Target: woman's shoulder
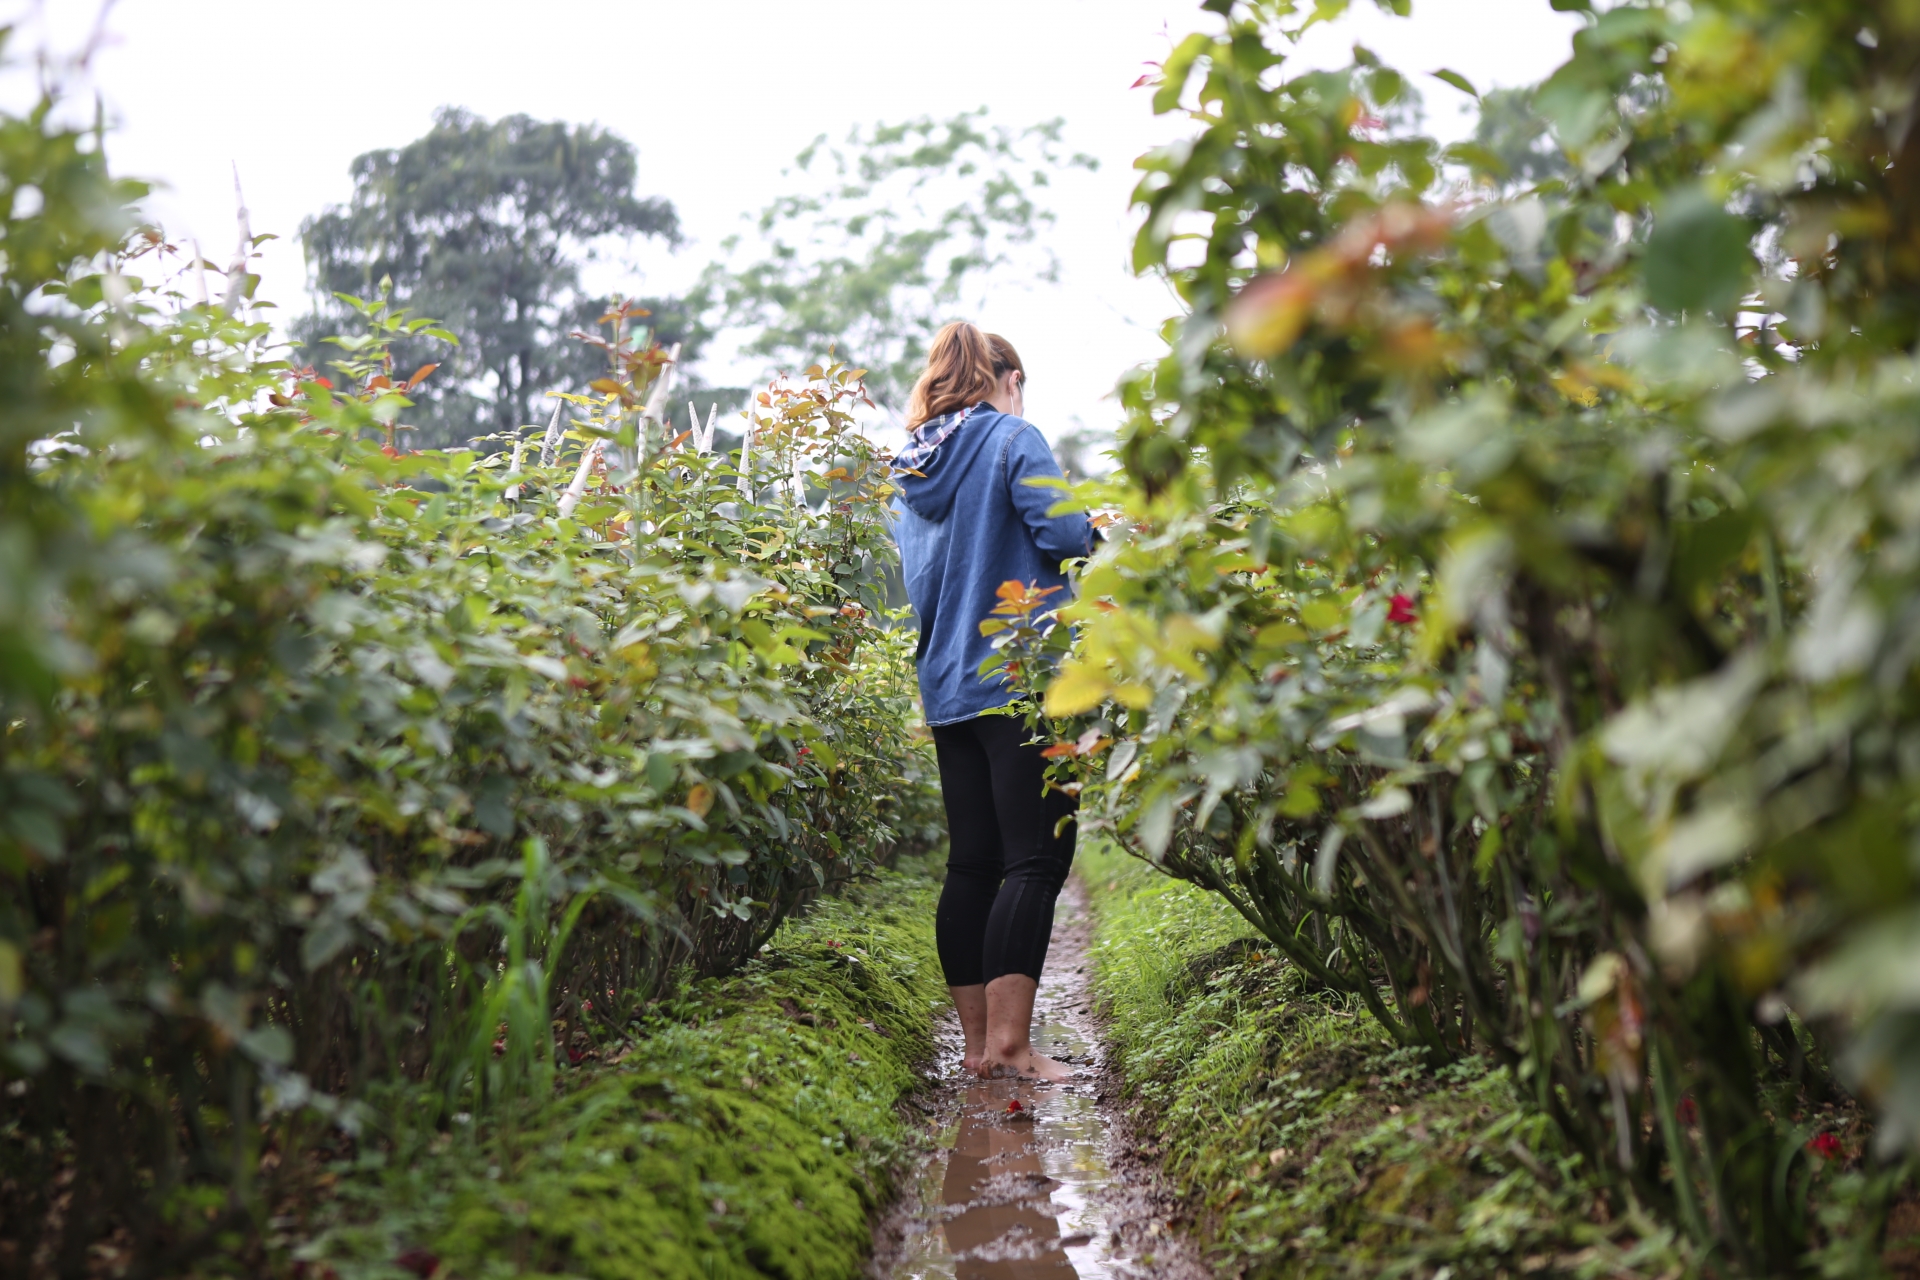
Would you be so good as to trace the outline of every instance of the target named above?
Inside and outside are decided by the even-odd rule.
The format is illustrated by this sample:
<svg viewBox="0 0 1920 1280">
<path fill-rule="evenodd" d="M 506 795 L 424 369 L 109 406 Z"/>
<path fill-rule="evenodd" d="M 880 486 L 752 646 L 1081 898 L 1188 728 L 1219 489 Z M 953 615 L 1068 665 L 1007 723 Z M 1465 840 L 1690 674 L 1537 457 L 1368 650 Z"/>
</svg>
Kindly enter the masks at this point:
<svg viewBox="0 0 1920 1280">
<path fill-rule="evenodd" d="M 1000 440 L 1010 440 L 1030 431 L 1036 438 L 1045 439 L 1037 426 L 1030 421 L 1016 415 L 989 409 L 982 411 L 980 426 L 982 435 L 991 434 Z"/>
</svg>

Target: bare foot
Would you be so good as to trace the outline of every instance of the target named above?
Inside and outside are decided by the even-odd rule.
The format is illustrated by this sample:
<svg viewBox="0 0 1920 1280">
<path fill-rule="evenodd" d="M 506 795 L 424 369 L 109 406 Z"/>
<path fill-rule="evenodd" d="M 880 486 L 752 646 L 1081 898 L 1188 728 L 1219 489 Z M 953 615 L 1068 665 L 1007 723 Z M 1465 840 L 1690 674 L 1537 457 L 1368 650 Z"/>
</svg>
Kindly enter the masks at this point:
<svg viewBox="0 0 1920 1280">
<path fill-rule="evenodd" d="M 1004 1078 L 1011 1077 L 1052 1082 L 1063 1082 L 1074 1078 L 1074 1068 L 1030 1049 L 1022 1053 L 1002 1059 L 990 1057 L 984 1060 L 981 1075 L 990 1078 Z"/>
<path fill-rule="evenodd" d="M 971 1076 L 984 1077 L 986 1073 L 984 1057 L 981 1053 L 971 1053 L 962 1056 L 962 1068 L 964 1073 Z"/>
</svg>

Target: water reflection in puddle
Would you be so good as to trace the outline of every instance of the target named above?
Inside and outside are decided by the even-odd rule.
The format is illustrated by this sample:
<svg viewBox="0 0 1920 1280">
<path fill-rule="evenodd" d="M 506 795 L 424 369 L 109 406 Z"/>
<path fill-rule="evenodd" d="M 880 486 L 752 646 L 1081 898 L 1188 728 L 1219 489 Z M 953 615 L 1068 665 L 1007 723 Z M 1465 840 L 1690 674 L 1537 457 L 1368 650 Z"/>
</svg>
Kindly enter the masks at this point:
<svg viewBox="0 0 1920 1280">
<path fill-rule="evenodd" d="M 1079 940 L 1056 936 L 1056 959 L 1063 963 L 1043 980 L 1037 1000 L 1035 1043 L 1041 1052 L 1079 1066 L 1085 1078 L 1058 1085 L 1019 1080 L 963 1081 L 953 1045 L 939 1067 L 951 1090 L 939 1152 L 921 1169 L 916 1220 L 889 1274 L 899 1280 L 1097 1280 L 1134 1274 L 1115 1250 L 1114 1233 L 1100 1195 L 1110 1184 L 1110 1129 L 1097 1101 L 1093 1070 L 1096 1056 Z M 1068 901 L 1063 916 L 1078 915 L 1078 901 Z"/>
<path fill-rule="evenodd" d="M 940 1187 L 927 1200 L 938 1205 L 938 1229 L 928 1231 L 920 1256 L 907 1259 L 898 1275 L 959 1280 L 1082 1280 L 1113 1274 L 1107 1250 L 1110 1233 L 1092 1195 L 1106 1182 L 1105 1129 L 1087 1084 L 1042 1085 L 998 1080 L 966 1088 L 943 1170 L 935 1165 Z"/>
</svg>

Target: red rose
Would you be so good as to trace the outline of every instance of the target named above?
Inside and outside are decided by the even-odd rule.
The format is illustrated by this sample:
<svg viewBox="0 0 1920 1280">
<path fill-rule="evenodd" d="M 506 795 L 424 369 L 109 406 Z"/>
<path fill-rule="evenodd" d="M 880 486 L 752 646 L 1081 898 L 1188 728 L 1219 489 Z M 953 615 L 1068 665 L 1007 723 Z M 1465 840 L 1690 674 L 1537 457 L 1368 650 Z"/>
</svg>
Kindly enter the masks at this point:
<svg viewBox="0 0 1920 1280">
<path fill-rule="evenodd" d="M 1396 593 L 1391 597 L 1389 611 L 1387 617 L 1389 622 L 1402 625 L 1411 624 L 1417 621 L 1417 615 L 1414 609 L 1414 598 L 1402 593 Z"/>
<path fill-rule="evenodd" d="M 403 1269 L 423 1278 L 432 1277 L 440 1268 L 440 1261 L 436 1255 L 425 1249 L 415 1247 L 404 1252 L 395 1259 L 396 1265 Z"/>
<path fill-rule="evenodd" d="M 1838 1159 L 1842 1153 L 1841 1144 L 1837 1136 L 1829 1132 L 1817 1135 L 1806 1144 L 1809 1151 L 1826 1159 Z"/>
</svg>

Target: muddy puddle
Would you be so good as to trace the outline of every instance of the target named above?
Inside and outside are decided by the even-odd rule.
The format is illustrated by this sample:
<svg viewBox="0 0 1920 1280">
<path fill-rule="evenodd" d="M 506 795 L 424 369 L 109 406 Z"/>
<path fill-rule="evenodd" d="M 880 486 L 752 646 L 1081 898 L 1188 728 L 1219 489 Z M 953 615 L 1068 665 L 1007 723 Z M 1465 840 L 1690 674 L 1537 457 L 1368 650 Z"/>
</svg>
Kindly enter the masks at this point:
<svg viewBox="0 0 1920 1280">
<path fill-rule="evenodd" d="M 919 1164 L 915 1181 L 877 1235 L 873 1274 L 886 1280 L 1134 1280 L 1188 1280 L 1205 1274 L 1165 1219 L 1167 1201 L 1144 1164 L 1133 1154 L 1108 1098 L 1086 972 L 1089 921 L 1082 886 L 1071 880 L 1060 900 L 1048 963 L 1036 1000 L 1035 1045 L 1041 1052 L 1077 1067 L 1077 1079 L 1060 1085 L 1016 1080 L 979 1081 L 962 1075 L 957 1027 L 949 1025 L 926 1093 L 932 1148 Z"/>
</svg>

